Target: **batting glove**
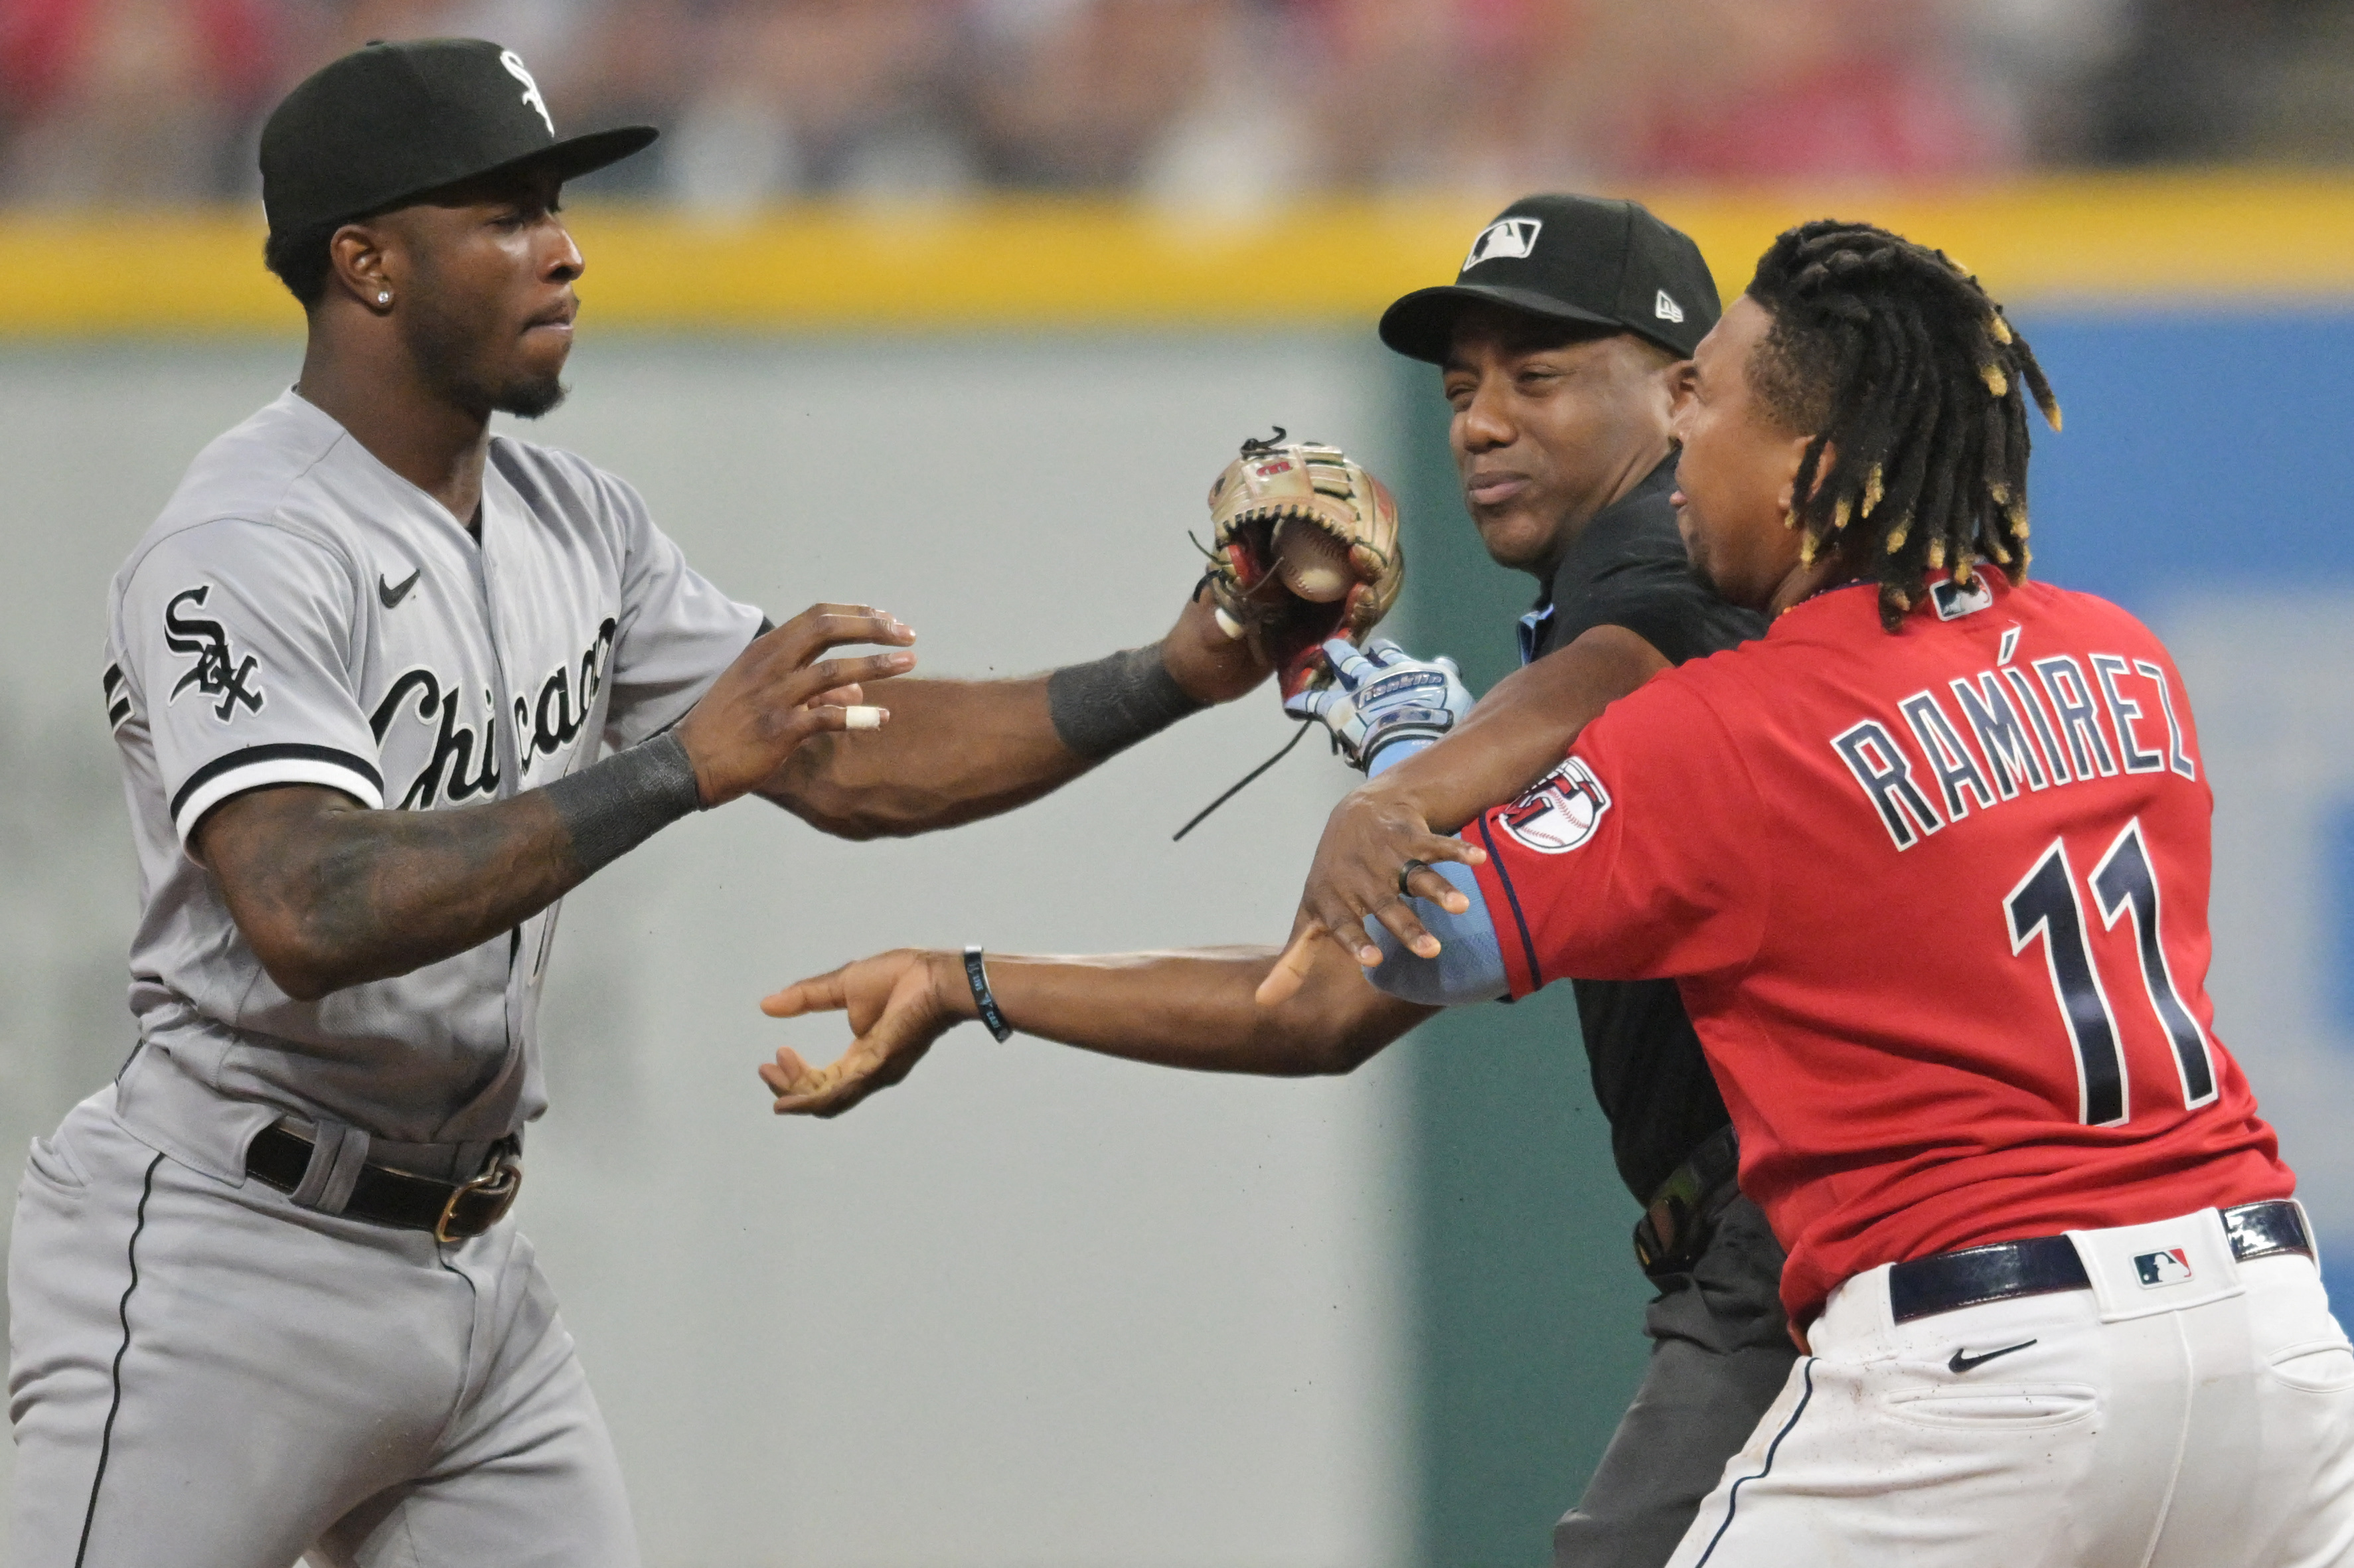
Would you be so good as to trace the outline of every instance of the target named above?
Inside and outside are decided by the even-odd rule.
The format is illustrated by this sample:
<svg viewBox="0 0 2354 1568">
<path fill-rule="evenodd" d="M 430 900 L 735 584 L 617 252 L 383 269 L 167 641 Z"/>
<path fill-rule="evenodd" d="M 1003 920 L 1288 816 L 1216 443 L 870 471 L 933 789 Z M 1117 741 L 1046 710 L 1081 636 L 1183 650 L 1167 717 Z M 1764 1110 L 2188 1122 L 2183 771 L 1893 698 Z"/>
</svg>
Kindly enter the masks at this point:
<svg viewBox="0 0 2354 1568">
<path fill-rule="evenodd" d="M 1321 645 L 1336 678 L 1332 685 L 1300 691 L 1284 703 L 1285 710 L 1299 719 L 1314 718 L 1327 726 L 1351 765 L 1374 777 L 1443 737 L 1470 709 L 1474 702 L 1452 659 L 1416 660 L 1389 640 L 1374 639 L 1361 652 L 1344 640 L 1333 638 Z"/>
</svg>

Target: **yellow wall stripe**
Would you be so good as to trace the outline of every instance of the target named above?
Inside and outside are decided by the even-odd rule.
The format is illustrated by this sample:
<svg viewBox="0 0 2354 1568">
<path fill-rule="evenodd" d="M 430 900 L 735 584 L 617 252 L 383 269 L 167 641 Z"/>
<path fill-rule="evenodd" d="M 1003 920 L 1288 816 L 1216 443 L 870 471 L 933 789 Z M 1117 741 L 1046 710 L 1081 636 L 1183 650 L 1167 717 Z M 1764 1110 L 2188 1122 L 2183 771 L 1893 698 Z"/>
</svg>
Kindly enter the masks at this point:
<svg viewBox="0 0 2354 1568">
<path fill-rule="evenodd" d="M 732 223 L 612 206 L 577 211 L 573 225 L 590 263 L 581 289 L 594 324 L 653 330 L 879 331 L 1363 323 L 1405 289 L 1450 280 L 1468 241 L 1496 204 L 1438 199 L 1325 202 L 1249 221 L 1172 214 L 1129 204 L 1007 198 L 970 205 L 891 208 L 826 204 L 778 210 Z M 1652 207 L 1699 238 L 1725 290 L 1736 291 L 1758 252 L 1780 227 L 1823 214 L 1869 218 L 1950 250 L 2009 302 L 2050 300 L 2230 302 L 2354 296 L 2354 178 L 2283 175 L 2189 175 L 2057 178 L 1946 191 L 1667 189 L 1644 194 Z M 0 336 L 107 336 L 296 331 L 300 312 L 260 267 L 258 210 L 110 216 L 0 215 Z"/>
</svg>

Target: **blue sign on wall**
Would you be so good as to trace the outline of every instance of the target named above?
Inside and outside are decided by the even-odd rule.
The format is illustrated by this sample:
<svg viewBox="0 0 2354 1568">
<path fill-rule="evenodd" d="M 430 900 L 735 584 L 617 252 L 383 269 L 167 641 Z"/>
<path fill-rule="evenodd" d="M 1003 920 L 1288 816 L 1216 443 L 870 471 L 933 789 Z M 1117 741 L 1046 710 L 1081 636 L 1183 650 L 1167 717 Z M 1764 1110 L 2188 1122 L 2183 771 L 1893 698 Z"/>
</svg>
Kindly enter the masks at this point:
<svg viewBox="0 0 2354 1568">
<path fill-rule="evenodd" d="M 2027 312 L 2020 318 L 2061 397 L 2066 429 L 2038 440 L 2031 490 L 2038 575 L 2115 599 L 2148 621 L 2172 648 L 2190 690 L 2217 801 L 2211 982 L 2218 1033 L 2245 1067 L 2333 1255 L 2354 1259 L 2354 1140 L 2343 1133 L 2344 1107 L 2354 1103 L 2354 313 L 2317 309 L 2219 313 Z"/>
</svg>

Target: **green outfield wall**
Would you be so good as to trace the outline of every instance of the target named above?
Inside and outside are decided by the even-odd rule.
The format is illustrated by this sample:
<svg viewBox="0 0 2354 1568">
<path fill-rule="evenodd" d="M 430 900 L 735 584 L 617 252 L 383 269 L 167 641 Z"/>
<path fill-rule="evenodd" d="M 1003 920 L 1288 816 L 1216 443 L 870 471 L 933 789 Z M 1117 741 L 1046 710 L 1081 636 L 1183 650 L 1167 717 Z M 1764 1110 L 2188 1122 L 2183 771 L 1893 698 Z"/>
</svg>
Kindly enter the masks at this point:
<svg viewBox="0 0 2354 1568">
<path fill-rule="evenodd" d="M 1639 1331 L 1649 1289 L 1633 1262 L 1629 1234 L 1638 1212 L 1612 1164 L 1608 1132 L 1589 1085 L 1573 994 L 1559 987 L 1516 1003 L 1487 1005 L 1441 1016 L 1410 1037 L 1405 1109 L 1414 1131 L 1408 1177 L 1415 1204 L 1408 1243 L 1416 1460 L 1420 1482 L 1416 1548 L 1423 1564 L 1536 1568 L 1550 1563 L 1550 1525 L 1579 1495 L 1642 1372 L 1646 1341 Z M 1534 599 L 1534 579 L 1492 564 L 1465 512 L 1447 438 L 1447 413 L 1436 367 L 1393 359 L 1390 382 L 1411 573 L 1397 615 L 1400 636 L 1416 649 L 1454 655 L 1475 690 L 1484 690 L 1518 664 L 1513 623 Z"/>
</svg>

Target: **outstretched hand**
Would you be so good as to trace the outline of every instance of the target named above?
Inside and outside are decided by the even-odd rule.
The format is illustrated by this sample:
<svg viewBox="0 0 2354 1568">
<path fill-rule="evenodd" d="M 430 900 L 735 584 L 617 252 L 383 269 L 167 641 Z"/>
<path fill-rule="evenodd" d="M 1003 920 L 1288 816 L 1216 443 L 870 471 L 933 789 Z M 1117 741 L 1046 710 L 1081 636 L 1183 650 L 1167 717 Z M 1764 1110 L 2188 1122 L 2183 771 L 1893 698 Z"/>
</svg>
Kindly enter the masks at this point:
<svg viewBox="0 0 2354 1568">
<path fill-rule="evenodd" d="M 1378 966 L 1383 953 L 1365 936 L 1364 917 L 1374 917 L 1409 950 L 1425 959 L 1437 956 L 1440 944 L 1424 927 L 1401 892 L 1400 871 L 1410 860 L 1426 863 L 1405 878 L 1404 890 L 1457 915 L 1469 910 L 1469 899 L 1428 865 L 1446 860 L 1474 865 L 1486 862 L 1486 852 L 1455 836 L 1437 833 L 1410 796 L 1376 779 L 1350 793 L 1331 812 L 1315 853 L 1288 946 L 1255 994 L 1260 1006 L 1276 1006 L 1297 993 L 1313 967 L 1317 945 L 1329 940 L 1363 968 Z"/>
<path fill-rule="evenodd" d="M 774 1063 L 759 1066 L 759 1075 L 775 1096 L 775 1112 L 831 1118 L 848 1110 L 871 1095 L 903 1080 L 942 1033 L 972 1014 L 960 967 L 952 986 L 941 982 L 952 955 L 898 948 L 790 985 L 764 999 L 760 1010 L 770 1017 L 787 1018 L 824 1012 L 845 1012 L 855 1037 L 843 1055 L 825 1068 L 813 1068 L 790 1046 L 779 1047 Z"/>
<path fill-rule="evenodd" d="M 704 807 L 716 807 L 754 789 L 776 772 L 795 749 L 819 733 L 875 727 L 888 720 L 887 709 L 864 705 L 864 684 L 884 682 L 914 667 L 915 655 L 899 652 L 850 658 L 818 658 L 830 649 L 864 642 L 905 649 L 916 635 L 896 618 L 866 606 L 820 603 L 757 639 L 726 669 L 676 727 L 695 768 Z"/>
</svg>

